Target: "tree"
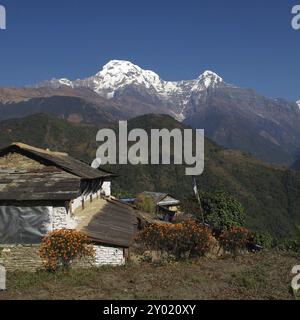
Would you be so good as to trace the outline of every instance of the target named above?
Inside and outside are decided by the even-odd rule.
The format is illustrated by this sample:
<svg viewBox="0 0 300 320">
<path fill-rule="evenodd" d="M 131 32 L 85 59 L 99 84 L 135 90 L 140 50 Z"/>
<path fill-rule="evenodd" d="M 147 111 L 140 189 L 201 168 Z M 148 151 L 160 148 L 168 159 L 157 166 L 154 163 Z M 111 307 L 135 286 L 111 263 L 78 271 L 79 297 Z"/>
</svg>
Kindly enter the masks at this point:
<svg viewBox="0 0 300 320">
<path fill-rule="evenodd" d="M 139 209 L 149 213 L 154 214 L 156 213 L 156 205 L 152 198 L 143 194 L 139 194 L 137 197 L 135 204 Z"/>
<path fill-rule="evenodd" d="M 233 227 L 240 227 L 244 226 L 246 217 L 244 209 L 241 203 L 230 195 L 224 192 L 208 193 L 210 192 L 201 192 L 201 201 L 204 214 L 205 223 L 209 224 L 212 228 L 219 232 L 223 231 L 228 230 Z M 196 216 L 199 222 L 201 218 L 201 214 L 199 206 L 195 197 L 191 197 L 193 198 L 186 199 L 182 201 L 183 212 Z"/>
</svg>

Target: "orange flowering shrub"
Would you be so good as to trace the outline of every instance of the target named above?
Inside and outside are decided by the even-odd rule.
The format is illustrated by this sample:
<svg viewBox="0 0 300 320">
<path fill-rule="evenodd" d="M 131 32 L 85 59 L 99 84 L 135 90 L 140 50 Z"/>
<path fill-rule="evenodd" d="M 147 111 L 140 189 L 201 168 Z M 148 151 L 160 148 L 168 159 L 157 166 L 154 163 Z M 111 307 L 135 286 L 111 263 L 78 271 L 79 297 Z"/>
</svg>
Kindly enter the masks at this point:
<svg viewBox="0 0 300 320">
<path fill-rule="evenodd" d="M 83 257 L 95 257 L 95 251 L 88 238 L 86 235 L 78 231 L 74 230 L 61 229 L 51 232 L 43 238 L 40 248 L 40 257 L 42 258 L 45 268 L 49 270 L 54 271 L 59 267 L 69 267 L 73 260 L 77 258 L 81 259 Z"/>
<path fill-rule="evenodd" d="M 252 234 L 249 230 L 243 227 L 232 227 L 232 228 L 222 233 L 219 238 L 219 241 L 224 250 L 228 251 L 232 253 L 236 256 L 239 252 L 240 250 L 247 249 L 247 247 L 251 239 Z"/>
<path fill-rule="evenodd" d="M 165 252 L 172 254 L 178 259 L 189 257 L 202 256 L 209 251 L 213 238 L 211 231 L 206 227 L 204 227 L 194 221 L 188 221 L 186 222 L 174 225 L 164 224 L 163 225 L 153 224 L 147 226 L 137 235 L 136 240 L 139 243 L 143 245 L 144 250 L 151 250 Z"/>
</svg>

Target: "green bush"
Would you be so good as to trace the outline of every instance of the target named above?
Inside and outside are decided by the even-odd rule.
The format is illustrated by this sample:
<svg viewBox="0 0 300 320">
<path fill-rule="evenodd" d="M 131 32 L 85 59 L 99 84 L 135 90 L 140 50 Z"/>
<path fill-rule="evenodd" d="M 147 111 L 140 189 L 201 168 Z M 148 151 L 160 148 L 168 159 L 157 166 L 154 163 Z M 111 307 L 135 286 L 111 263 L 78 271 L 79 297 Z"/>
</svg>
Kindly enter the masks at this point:
<svg viewBox="0 0 300 320">
<path fill-rule="evenodd" d="M 274 241 L 272 237 L 269 233 L 258 232 L 254 232 L 252 235 L 252 239 L 251 239 L 254 245 L 255 244 L 261 246 L 264 248 L 268 249 L 272 247 L 273 247 Z"/>
<path fill-rule="evenodd" d="M 152 199 L 152 198 L 149 197 L 143 194 L 139 194 L 137 198 L 135 204 L 139 209 L 149 213 L 154 214 L 156 213 L 156 205 Z"/>
<path fill-rule="evenodd" d="M 298 253 L 300 253 L 300 226 L 299 226 L 293 238 L 284 242 L 283 247 L 286 250 Z"/>
<path fill-rule="evenodd" d="M 245 225 L 245 221 L 246 217 L 242 204 L 234 198 L 228 194 L 224 192 L 218 192 L 214 193 L 201 193 L 201 203 L 202 205 L 205 223 L 209 224 L 212 228 L 221 232 L 229 229 L 233 227 L 241 227 Z M 195 215 L 201 222 L 202 217 L 199 204 L 195 197 L 183 200 L 182 205 L 184 213 Z"/>
</svg>

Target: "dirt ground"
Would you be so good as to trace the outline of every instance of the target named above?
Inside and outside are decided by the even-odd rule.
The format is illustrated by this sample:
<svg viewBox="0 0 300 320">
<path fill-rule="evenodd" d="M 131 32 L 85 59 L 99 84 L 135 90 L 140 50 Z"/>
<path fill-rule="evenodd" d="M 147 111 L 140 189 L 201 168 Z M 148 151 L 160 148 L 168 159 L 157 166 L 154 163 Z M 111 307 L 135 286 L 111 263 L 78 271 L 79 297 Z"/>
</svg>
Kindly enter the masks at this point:
<svg viewBox="0 0 300 320">
<path fill-rule="evenodd" d="M 0 293 L 0 300 L 23 299 L 37 299 L 41 300 L 64 299 L 141 299 L 177 299 L 181 300 L 190 299 L 199 299 L 203 300 L 212 299 L 265 299 L 300 299 L 300 291 L 295 298 L 290 289 L 292 277 L 291 270 L 296 265 L 300 265 L 300 256 L 277 252 L 263 252 L 265 253 L 251 254 L 235 259 L 231 258 L 210 259 L 206 258 L 190 261 L 159 264 L 144 263 L 139 265 L 130 263 L 123 267 L 106 267 L 95 269 L 66 271 L 53 274 L 42 271 L 35 273 L 14 272 L 8 274 L 7 284 L 8 290 Z"/>
</svg>

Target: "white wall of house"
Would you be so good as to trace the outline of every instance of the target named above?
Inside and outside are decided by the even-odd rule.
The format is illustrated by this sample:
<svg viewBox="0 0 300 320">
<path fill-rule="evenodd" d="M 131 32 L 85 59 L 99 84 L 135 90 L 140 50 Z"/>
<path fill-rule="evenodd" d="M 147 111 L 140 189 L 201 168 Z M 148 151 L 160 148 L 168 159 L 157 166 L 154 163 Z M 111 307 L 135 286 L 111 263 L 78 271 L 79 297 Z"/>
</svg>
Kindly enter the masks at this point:
<svg viewBox="0 0 300 320">
<path fill-rule="evenodd" d="M 125 265 L 126 261 L 123 248 L 112 247 L 108 247 L 101 245 L 94 245 L 95 253 L 96 253 L 95 258 L 93 265 L 97 267 L 98 266 L 102 266 L 106 265 L 117 266 Z M 53 230 L 65 228 L 72 228 L 76 226 L 76 222 L 70 215 L 64 207 L 56 207 L 51 211 L 53 212 L 52 219 Z M 73 222 L 73 227 L 72 225 Z"/>
<path fill-rule="evenodd" d="M 45 229 L 48 233 L 52 231 L 66 228 L 73 229 L 76 227 L 76 222 L 71 216 L 70 211 L 69 213 L 65 207 L 52 207 L 43 207 L 43 211 L 49 218 Z M 97 267 L 106 265 L 115 266 L 119 266 L 124 265 L 126 261 L 125 256 L 124 249 L 116 247 L 110 247 L 102 245 L 93 245 L 96 253 L 95 257 L 93 261 L 93 265 Z M 16 244 L 16 248 L 23 248 L 23 246 Z M 20 262 L 20 265 L 14 267 L 18 268 L 18 267 L 22 268 L 22 262 Z M 23 245 L 25 249 L 29 245 Z M 34 260 L 32 263 L 34 267 Z"/>
<path fill-rule="evenodd" d="M 73 213 L 76 209 L 81 208 L 82 208 L 82 202 L 84 199 L 84 203 L 88 203 L 90 200 L 91 195 L 93 200 L 100 197 L 102 195 L 109 197 L 111 196 L 111 182 L 109 181 L 107 181 L 103 183 L 102 187 L 99 192 L 91 194 L 85 195 L 86 196 L 81 196 L 71 201 L 71 210 Z"/>
<path fill-rule="evenodd" d="M 124 250 L 120 248 L 109 247 L 96 245 L 94 247 L 96 252 L 95 261 L 94 265 L 97 266 L 109 265 L 116 266 L 124 265 L 125 261 Z"/>
<path fill-rule="evenodd" d="M 106 197 L 110 197 L 111 195 L 111 182 L 109 181 L 107 181 L 103 183 L 101 191 Z"/>
<path fill-rule="evenodd" d="M 68 213 L 66 208 L 64 207 L 52 207 L 52 230 L 63 229 L 67 228 L 68 226 L 68 221 L 70 218 L 69 213 Z"/>
</svg>

